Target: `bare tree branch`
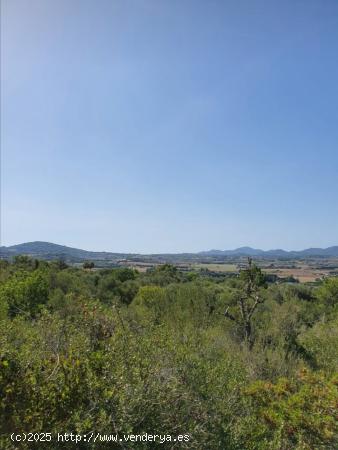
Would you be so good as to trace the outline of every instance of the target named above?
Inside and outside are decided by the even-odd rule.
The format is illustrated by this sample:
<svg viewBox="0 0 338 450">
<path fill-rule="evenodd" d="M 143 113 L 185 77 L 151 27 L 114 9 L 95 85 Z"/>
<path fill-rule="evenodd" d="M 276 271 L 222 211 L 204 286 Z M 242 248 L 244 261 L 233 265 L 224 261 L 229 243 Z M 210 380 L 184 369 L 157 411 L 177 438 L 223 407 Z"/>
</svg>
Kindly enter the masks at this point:
<svg viewBox="0 0 338 450">
<path fill-rule="evenodd" d="M 224 314 L 225 317 L 227 317 L 233 321 L 236 321 L 235 317 L 231 314 L 230 314 L 228 310 L 229 310 L 229 306 L 228 306 L 225 311 Z"/>
</svg>

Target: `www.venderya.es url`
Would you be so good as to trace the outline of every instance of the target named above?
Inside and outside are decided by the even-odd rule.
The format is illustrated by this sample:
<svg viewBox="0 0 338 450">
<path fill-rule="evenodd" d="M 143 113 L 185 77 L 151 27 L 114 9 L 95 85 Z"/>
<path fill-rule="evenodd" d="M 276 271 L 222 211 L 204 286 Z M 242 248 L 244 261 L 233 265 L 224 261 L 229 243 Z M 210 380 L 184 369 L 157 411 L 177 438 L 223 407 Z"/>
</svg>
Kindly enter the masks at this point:
<svg viewBox="0 0 338 450">
<path fill-rule="evenodd" d="M 96 432 L 89 432 L 85 434 L 72 433 L 26 433 L 13 433 L 9 436 L 12 441 L 17 443 L 22 442 L 56 442 L 60 443 L 73 442 L 77 443 L 82 442 L 82 443 L 99 442 L 134 442 L 151 442 L 163 444 L 167 442 L 188 442 L 191 437 L 189 434 L 180 434 L 175 436 L 168 434 L 152 434 L 148 433 L 138 434 L 108 434 Z"/>
</svg>

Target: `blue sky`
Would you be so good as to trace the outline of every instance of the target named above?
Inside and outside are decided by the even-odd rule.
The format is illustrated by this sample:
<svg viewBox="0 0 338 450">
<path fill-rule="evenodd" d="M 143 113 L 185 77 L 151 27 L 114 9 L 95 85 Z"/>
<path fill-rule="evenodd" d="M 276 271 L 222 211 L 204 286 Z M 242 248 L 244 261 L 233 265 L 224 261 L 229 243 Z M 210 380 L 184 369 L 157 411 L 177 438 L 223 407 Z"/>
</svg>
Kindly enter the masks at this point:
<svg viewBox="0 0 338 450">
<path fill-rule="evenodd" d="M 169 252 L 232 248 L 245 245 L 263 248 L 297 249 L 338 244 L 338 2 L 334 0 L 247 1 L 237 0 L 1 0 L 1 49 L 2 245 L 37 240 L 44 240 L 87 249 L 136 252 Z"/>
</svg>

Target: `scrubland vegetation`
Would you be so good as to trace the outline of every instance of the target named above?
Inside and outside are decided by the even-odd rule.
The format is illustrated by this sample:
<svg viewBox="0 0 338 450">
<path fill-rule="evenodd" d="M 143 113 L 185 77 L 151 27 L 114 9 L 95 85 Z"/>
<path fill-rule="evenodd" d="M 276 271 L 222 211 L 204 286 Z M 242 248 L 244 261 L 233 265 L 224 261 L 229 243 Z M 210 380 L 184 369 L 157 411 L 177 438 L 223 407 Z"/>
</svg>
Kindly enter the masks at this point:
<svg viewBox="0 0 338 450">
<path fill-rule="evenodd" d="M 12 264 L 1 260 L 0 287 L 0 352 L 1 434 L 8 436 L 13 432 L 87 432 L 93 430 L 105 433 L 134 433 L 191 434 L 191 441 L 178 444 L 137 443 L 115 448 L 174 448 L 249 450 L 337 449 L 338 278 L 328 279 L 318 286 L 268 284 L 259 268 L 251 264 L 235 278 L 223 278 L 180 271 L 166 264 L 144 274 L 124 268 L 96 270 L 89 264 L 82 269 L 69 268 L 63 262 L 44 262 L 18 256 Z M 65 448 L 114 448 L 111 443 L 69 444 Z M 3 448 L 33 448 L 26 443 L 17 447 L 5 438 Z M 56 448 L 40 443 L 35 449 Z"/>
</svg>

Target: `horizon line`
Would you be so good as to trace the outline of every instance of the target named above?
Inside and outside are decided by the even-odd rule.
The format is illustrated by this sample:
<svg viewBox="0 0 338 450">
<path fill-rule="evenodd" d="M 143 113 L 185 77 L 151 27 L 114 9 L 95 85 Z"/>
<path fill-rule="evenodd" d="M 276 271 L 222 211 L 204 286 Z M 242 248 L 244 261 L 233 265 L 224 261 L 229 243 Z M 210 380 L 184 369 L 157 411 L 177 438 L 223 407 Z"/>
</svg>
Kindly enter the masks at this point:
<svg viewBox="0 0 338 450">
<path fill-rule="evenodd" d="M 327 250 L 333 247 L 338 247 L 338 244 L 335 244 L 323 247 L 317 246 L 312 246 L 304 248 L 297 250 L 294 249 L 290 250 L 280 247 L 264 249 L 259 247 L 253 247 L 249 245 L 243 245 L 238 247 L 230 248 L 210 248 L 206 250 L 188 251 L 167 252 L 163 251 L 159 252 L 139 252 L 104 250 L 90 250 L 83 248 L 78 247 L 71 245 L 61 244 L 50 241 L 42 241 L 37 240 L 31 241 L 21 242 L 17 244 L 5 245 L 1 244 L 0 248 L 4 247 L 7 248 L 28 244 L 42 243 L 43 244 L 50 244 L 88 252 L 99 253 L 131 254 L 136 255 L 160 255 L 191 254 L 195 254 L 215 251 L 220 252 L 234 251 L 244 249 L 249 249 L 257 251 L 269 252 L 278 251 L 282 251 L 290 253 L 297 252 L 301 252 L 313 249 Z"/>
</svg>

